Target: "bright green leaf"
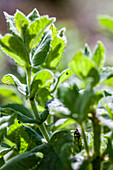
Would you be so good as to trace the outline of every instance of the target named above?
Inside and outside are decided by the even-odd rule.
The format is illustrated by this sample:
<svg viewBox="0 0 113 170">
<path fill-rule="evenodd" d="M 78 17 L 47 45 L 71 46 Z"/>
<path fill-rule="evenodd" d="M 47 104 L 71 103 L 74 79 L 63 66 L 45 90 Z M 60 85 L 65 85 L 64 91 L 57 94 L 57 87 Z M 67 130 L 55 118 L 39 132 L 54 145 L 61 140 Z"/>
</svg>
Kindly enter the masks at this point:
<svg viewBox="0 0 113 170">
<path fill-rule="evenodd" d="M 95 65 L 93 61 L 92 61 L 88 58 L 83 55 L 82 51 L 79 51 L 70 62 L 70 64 L 69 64 L 72 69 L 76 74 L 78 77 L 84 79 L 86 77 L 87 77 L 88 74 L 91 69 L 95 67 Z"/>
<path fill-rule="evenodd" d="M 15 76 L 11 74 L 8 74 L 3 77 L 2 82 L 8 85 L 10 84 L 15 85 L 19 92 L 20 92 L 24 95 L 27 96 L 28 92 L 27 87 L 26 85 L 21 83 Z"/>
<path fill-rule="evenodd" d="M 11 102 L 15 102 L 20 104 L 21 102 L 22 104 L 22 101 L 20 97 L 19 98 L 18 94 L 14 88 L 13 89 L 10 87 L 3 85 L 1 85 L 0 88 L 0 94 L 3 98 L 2 99 L 3 103 L 5 98 L 5 101 L 6 99 L 5 104 L 9 102 L 10 103 Z"/>
<path fill-rule="evenodd" d="M 34 56 L 31 56 L 32 60 L 32 63 L 33 67 L 36 67 L 44 63 L 48 55 L 50 48 L 50 43 L 52 38 L 51 31 L 49 30 L 46 32 L 45 32 L 40 42 L 39 42 L 38 46 L 37 46 L 33 49 L 32 54 Z"/>
<path fill-rule="evenodd" d="M 93 61 L 94 61 L 96 66 L 99 71 L 100 71 L 100 70 L 102 67 L 104 63 L 105 59 L 105 50 L 103 44 L 100 42 L 99 41 L 94 52 L 93 57 Z"/>
<path fill-rule="evenodd" d="M 102 26 L 106 27 L 107 28 L 113 32 L 113 17 L 105 15 L 106 16 L 102 15 L 104 16 L 99 16 L 99 20 Z"/>
<path fill-rule="evenodd" d="M 60 37 L 60 31 L 59 33 L 54 25 L 51 25 L 50 29 L 52 30 L 52 37 L 51 46 L 51 50 L 49 52 L 46 62 L 44 66 L 45 67 L 49 69 L 55 69 L 58 65 L 62 58 L 64 52 L 65 46 L 66 46 L 64 37 L 62 37 L 62 34 Z"/>
<path fill-rule="evenodd" d="M 42 70 L 35 74 L 35 75 L 31 84 L 30 95 L 31 93 L 31 98 L 35 96 L 35 95 L 38 91 L 39 89 L 44 87 L 48 87 L 48 81 L 53 81 L 53 75 L 51 71 L 44 69 L 46 70 Z"/>
<path fill-rule="evenodd" d="M 15 25 L 19 33 L 21 38 L 24 40 L 25 39 L 25 35 L 27 28 L 29 24 L 29 22 L 25 15 L 23 13 L 18 10 L 17 11 L 14 17 Z"/>
<path fill-rule="evenodd" d="M 12 35 L 10 34 L 6 34 L 5 36 L 0 39 L 0 44 L 2 48 L 3 51 L 12 58 L 14 59 L 16 63 L 24 68 L 25 68 L 26 65 L 29 65 L 29 61 L 28 54 L 27 52 L 24 44 L 20 38 Z"/>
<path fill-rule="evenodd" d="M 73 75 L 73 71 L 72 73 L 71 69 L 65 69 L 67 70 L 62 71 L 59 77 L 58 76 L 59 82 L 60 83 L 62 83 L 67 80 L 67 79 Z"/>
<path fill-rule="evenodd" d="M 45 30 L 51 23 L 55 21 L 55 19 L 53 18 L 49 18 L 48 16 L 44 16 L 39 18 L 35 20 L 33 20 L 35 21 L 31 23 L 27 30 L 26 35 L 26 41 L 25 41 L 28 47 L 29 51 L 30 52 L 32 48 L 35 48 L 39 42 Z"/>
</svg>

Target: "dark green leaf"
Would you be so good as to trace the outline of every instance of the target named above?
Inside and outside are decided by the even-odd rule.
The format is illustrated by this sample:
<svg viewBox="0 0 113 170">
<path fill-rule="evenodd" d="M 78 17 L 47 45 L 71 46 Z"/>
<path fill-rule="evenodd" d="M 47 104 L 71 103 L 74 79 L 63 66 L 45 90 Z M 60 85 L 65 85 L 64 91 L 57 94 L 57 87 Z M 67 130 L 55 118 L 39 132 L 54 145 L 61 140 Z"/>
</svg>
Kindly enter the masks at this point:
<svg viewBox="0 0 113 170">
<path fill-rule="evenodd" d="M 17 11 L 14 17 L 15 25 L 19 33 L 21 38 L 24 40 L 25 39 L 25 35 L 27 28 L 29 24 L 29 22 L 25 15 L 23 13 L 18 10 Z"/>
<path fill-rule="evenodd" d="M 91 69 L 88 74 L 87 77 L 92 79 L 91 82 L 92 86 L 93 86 L 97 85 L 100 79 L 99 73 L 98 72 L 95 68 L 91 68 Z"/>
<path fill-rule="evenodd" d="M 14 104 L 10 104 L 2 106 L 2 108 L 7 108 L 11 109 L 15 112 L 19 112 L 24 115 L 30 118 L 33 118 L 33 114 L 31 113 L 29 109 L 27 109 L 24 105 L 20 104 L 12 103 Z"/>
<path fill-rule="evenodd" d="M 102 67 L 104 63 L 105 59 L 105 50 L 103 44 L 100 42 L 99 41 L 94 52 L 93 56 L 93 60 L 95 63 L 97 69 L 100 70 Z"/>
<path fill-rule="evenodd" d="M 0 161 L 0 167 L 4 165 L 5 163 L 4 158 L 1 158 Z"/>
<path fill-rule="evenodd" d="M 108 152 L 111 163 L 113 163 L 113 149 L 112 144 L 110 139 L 108 138 L 107 153 Z"/>
<path fill-rule="evenodd" d="M 9 152 L 13 149 L 13 147 L 11 148 L 6 149 L 6 148 L 1 150 L 0 153 L 0 159 L 6 154 Z"/>
<path fill-rule="evenodd" d="M 71 164 L 69 158 L 71 154 L 71 148 L 73 145 L 73 137 L 70 132 L 71 131 L 65 130 L 61 130 L 63 131 L 59 131 L 55 133 L 54 133 L 50 140 L 50 143 L 42 145 L 42 146 L 33 149 L 35 150 L 33 151 L 42 152 L 44 156 L 41 161 L 39 165 L 37 165 L 37 169 L 40 170 L 48 169 L 53 170 L 53 169 L 58 170 L 72 170 Z"/>
<path fill-rule="evenodd" d="M 79 122 L 84 121 L 87 117 L 88 112 L 90 112 L 90 106 L 94 104 L 95 100 L 94 99 L 95 96 L 93 90 L 89 89 L 87 90 L 86 90 L 82 93 L 84 94 L 79 94 L 79 95 L 76 102 L 74 106 L 75 112 L 76 113 L 78 113 L 78 120 Z"/>
<path fill-rule="evenodd" d="M 21 83 L 15 76 L 11 74 L 8 74 L 4 76 L 2 80 L 2 82 L 8 85 L 10 84 L 15 85 L 19 92 L 20 92 L 24 95 L 27 96 L 28 92 L 27 86 L 26 85 Z"/>
<path fill-rule="evenodd" d="M 78 97 L 79 93 L 78 89 L 76 85 L 69 87 L 61 86 L 58 88 L 57 95 L 58 98 L 64 105 L 66 107 L 73 113 L 75 112 L 74 106 Z"/>
<path fill-rule="evenodd" d="M 28 54 L 26 50 L 25 46 L 21 39 L 17 37 L 10 34 L 6 34 L 5 36 L 0 39 L 0 44 L 2 48 L 3 51 L 12 58 L 14 59 L 16 63 L 24 68 L 25 68 L 25 64 L 26 65 L 28 66 L 29 64 L 29 59 Z"/>
<path fill-rule="evenodd" d="M 31 21 L 33 21 L 39 18 L 40 17 L 39 13 L 36 8 L 26 17 Z"/>
<path fill-rule="evenodd" d="M 17 169 L 15 170 L 21 170 L 19 169 L 24 170 L 26 170 L 31 168 L 31 169 L 36 166 L 39 161 L 40 163 L 41 158 L 43 157 L 41 153 L 35 152 L 34 153 L 31 151 L 27 151 L 29 152 L 26 152 L 17 156 L 16 156 L 13 158 L 7 161 L 6 164 L 4 164 L 1 168 L 1 170 L 7 170 L 5 169 L 9 170 L 13 170 Z"/>
<path fill-rule="evenodd" d="M 48 32 L 45 32 L 41 40 L 38 45 L 39 46 L 37 46 L 33 49 L 31 59 L 32 57 L 32 66 L 35 67 L 36 67 L 44 63 L 45 62 L 49 52 L 50 48 L 50 44 L 52 37 L 52 35 L 50 34 L 52 34 L 50 30 L 46 31 Z"/>
<path fill-rule="evenodd" d="M 55 21 L 55 19 L 53 18 L 49 18 L 48 16 L 44 16 L 42 17 L 41 17 L 33 21 L 29 26 L 26 33 L 26 41 L 25 41 L 28 47 L 29 51 L 30 52 L 32 48 L 35 48 L 41 39 L 42 36 L 45 30 L 51 23 Z"/>
<path fill-rule="evenodd" d="M 83 52 L 85 56 L 86 54 L 86 56 L 91 58 L 91 51 L 88 45 L 89 44 L 85 44 L 84 51 Z"/>
<path fill-rule="evenodd" d="M 55 69 L 58 65 L 62 58 L 63 52 L 64 54 L 65 45 L 65 41 L 64 36 L 63 38 L 60 34 L 60 31 L 59 33 L 54 25 L 51 25 L 50 29 L 52 30 L 52 37 L 51 46 L 51 50 L 49 52 L 46 62 L 44 66 L 45 67 L 49 69 Z"/>
<path fill-rule="evenodd" d="M 47 118 L 49 114 L 49 111 L 48 110 L 44 110 L 40 115 L 41 120 L 42 124 Z"/>
</svg>

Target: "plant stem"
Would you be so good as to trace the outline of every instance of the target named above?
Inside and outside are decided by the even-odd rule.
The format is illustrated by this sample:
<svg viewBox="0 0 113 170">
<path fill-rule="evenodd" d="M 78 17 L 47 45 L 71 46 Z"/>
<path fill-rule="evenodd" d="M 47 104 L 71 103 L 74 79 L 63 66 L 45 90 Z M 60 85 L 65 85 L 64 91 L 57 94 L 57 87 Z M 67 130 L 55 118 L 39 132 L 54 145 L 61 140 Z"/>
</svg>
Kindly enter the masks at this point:
<svg viewBox="0 0 113 170">
<path fill-rule="evenodd" d="M 38 119 L 39 121 L 40 119 L 39 112 L 38 111 L 35 100 L 33 99 L 34 100 L 30 100 L 30 102 L 34 115 L 34 117 Z M 49 142 L 49 136 L 45 126 L 43 122 L 41 125 L 38 125 L 43 135 L 48 142 Z"/>
<path fill-rule="evenodd" d="M 34 113 L 34 118 L 38 119 L 39 120 L 40 120 L 40 116 L 36 105 L 35 99 L 30 99 L 29 97 L 29 99 L 33 113 Z M 48 142 L 49 142 L 49 136 L 45 126 L 43 122 L 41 125 L 38 125 L 43 135 Z M 30 90 L 31 76 L 31 68 L 28 68 L 27 71 L 27 81 L 29 92 L 30 94 Z"/>
<path fill-rule="evenodd" d="M 80 124 L 81 128 L 82 134 L 84 141 L 85 148 L 87 153 L 87 157 L 90 157 L 89 149 L 87 141 L 86 136 L 83 125 L 82 123 Z"/>
<path fill-rule="evenodd" d="M 31 79 L 31 68 L 30 67 L 26 69 L 27 73 L 27 79 L 28 91 L 30 91 L 30 87 Z"/>
<path fill-rule="evenodd" d="M 93 170 L 101 170 L 101 164 L 100 151 L 101 137 L 101 126 L 99 121 L 97 117 L 96 119 L 96 115 L 94 115 L 92 120 L 93 126 L 94 140 L 94 154 L 93 155 L 94 159 L 92 163 L 93 167 Z"/>
</svg>

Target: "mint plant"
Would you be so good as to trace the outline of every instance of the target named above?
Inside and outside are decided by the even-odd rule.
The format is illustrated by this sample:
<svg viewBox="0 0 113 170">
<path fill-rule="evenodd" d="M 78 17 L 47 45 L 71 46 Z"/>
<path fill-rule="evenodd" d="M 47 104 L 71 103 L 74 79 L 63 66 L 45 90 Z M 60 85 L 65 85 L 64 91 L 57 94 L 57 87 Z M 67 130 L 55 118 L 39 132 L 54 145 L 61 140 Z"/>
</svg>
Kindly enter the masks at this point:
<svg viewBox="0 0 113 170">
<path fill-rule="evenodd" d="M 0 95 L 5 98 L 4 103 L 0 108 L 0 169 L 3 170 L 21 170 L 28 170 L 26 169 L 41 170 L 49 169 L 52 170 L 70 170 L 75 169 L 79 170 L 88 169 L 90 170 L 113 169 L 113 150 L 112 141 L 113 117 L 112 96 L 113 92 L 109 85 L 112 83 L 113 71 L 113 67 L 104 67 L 105 57 L 105 50 L 103 44 L 99 41 L 98 41 L 93 53 L 91 51 L 88 45 L 85 45 L 84 49 L 77 52 L 69 64 L 70 67 L 58 74 L 55 70 L 62 58 L 66 44 L 66 39 L 64 33 L 66 29 L 57 30 L 54 24 L 56 18 L 49 18 L 49 16 L 40 16 L 37 10 L 35 9 L 26 17 L 21 11 L 17 10 L 13 17 L 5 12 L 4 13 L 10 33 L 0 37 L 0 41 L 1 49 L 17 63 L 23 69 L 26 74 L 26 83 L 21 82 L 15 75 L 8 74 L 3 77 L 2 82 L 12 87 L 8 87 L 4 85 L 1 85 L 0 90 Z"/>
</svg>

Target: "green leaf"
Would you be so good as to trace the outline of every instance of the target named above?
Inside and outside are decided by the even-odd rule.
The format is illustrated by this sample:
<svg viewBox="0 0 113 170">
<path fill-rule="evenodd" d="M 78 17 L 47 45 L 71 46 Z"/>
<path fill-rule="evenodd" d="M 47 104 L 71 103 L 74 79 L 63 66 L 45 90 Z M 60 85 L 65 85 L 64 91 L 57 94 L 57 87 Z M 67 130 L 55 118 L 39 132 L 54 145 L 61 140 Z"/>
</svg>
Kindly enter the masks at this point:
<svg viewBox="0 0 113 170">
<path fill-rule="evenodd" d="M 95 100 L 94 101 L 95 95 L 93 91 L 94 90 L 89 89 L 87 90 L 86 90 L 82 93 L 84 94 L 79 94 L 79 95 L 76 102 L 74 106 L 75 113 L 78 113 L 78 118 L 76 119 L 80 122 L 84 121 L 87 117 L 88 112 L 90 112 L 90 106 L 94 104 Z"/>
<path fill-rule="evenodd" d="M 83 50 L 84 55 L 91 58 L 91 51 L 88 45 L 89 44 L 85 44 L 84 51 Z"/>
<path fill-rule="evenodd" d="M 65 81 L 73 75 L 73 73 L 71 69 L 67 69 L 63 71 L 62 71 L 59 77 L 58 76 L 59 82 L 59 83 L 63 83 Z"/>
<path fill-rule="evenodd" d="M 10 84 L 15 85 L 19 92 L 20 92 L 24 95 L 27 96 L 28 94 L 28 90 L 26 85 L 21 83 L 15 76 L 11 74 L 8 74 L 3 77 L 2 82 L 8 85 Z"/>
<path fill-rule="evenodd" d="M 5 162 L 4 158 L 1 158 L 0 161 L 0 167 L 4 165 L 5 163 Z"/>
<path fill-rule="evenodd" d="M 53 82 L 53 73 L 51 71 L 44 69 L 46 70 L 42 70 L 35 74 L 35 75 L 32 81 L 30 90 L 31 98 L 35 96 L 35 95 L 38 91 L 40 88 L 47 87 L 51 85 L 47 83 L 50 82 L 50 84 L 52 80 Z"/>
<path fill-rule="evenodd" d="M 6 154 L 12 150 L 13 148 L 14 147 L 10 148 L 6 148 L 1 150 L 0 153 L 0 159 Z"/>
<path fill-rule="evenodd" d="M 71 125 L 74 124 L 75 124 L 75 120 L 71 119 L 63 118 L 60 119 L 55 122 L 54 128 L 53 126 L 52 131 L 54 131 L 66 128 L 67 130 L 67 128 L 70 129 L 71 129 Z"/>
<path fill-rule="evenodd" d="M 102 15 L 104 16 L 100 16 L 98 17 L 101 24 L 103 26 L 107 28 L 113 32 L 113 17 L 105 15 L 106 16 Z"/>
<path fill-rule="evenodd" d="M 26 17 L 31 21 L 31 22 L 39 18 L 40 17 L 39 13 L 36 8 Z"/>
<path fill-rule="evenodd" d="M 42 137 L 35 131 L 31 128 L 23 125 L 16 120 L 15 123 L 10 126 L 8 131 L 8 135 L 6 136 L 7 138 L 8 139 L 15 144 L 16 144 L 17 148 L 17 152 L 20 153 L 30 150 L 37 146 L 42 144 L 43 143 L 42 141 Z"/>
<path fill-rule="evenodd" d="M 17 114 L 17 119 L 22 122 L 25 123 L 39 123 L 40 125 L 40 120 L 34 118 L 34 117 L 30 111 L 22 105 L 16 104 L 7 104 L 9 105 L 5 105 L 0 107 L 2 112 L 8 115 L 12 115 L 10 114 L 15 113 Z"/>
<path fill-rule="evenodd" d="M 113 149 L 112 144 L 110 139 L 108 138 L 107 151 L 109 155 L 110 161 L 112 164 L 113 162 Z"/>
<path fill-rule="evenodd" d="M 49 111 L 47 109 L 45 110 L 40 114 L 41 122 L 43 123 L 47 118 L 49 114 Z"/>
<path fill-rule="evenodd" d="M 60 31 L 59 33 L 54 25 L 51 25 L 50 29 L 52 30 L 52 37 L 51 46 L 51 50 L 49 52 L 46 62 L 44 66 L 45 67 L 49 69 L 55 69 L 58 65 L 62 58 L 66 44 L 65 46 L 65 39 L 63 35 L 62 37 L 62 33 L 60 36 Z"/>
<path fill-rule="evenodd" d="M 39 90 L 37 95 L 36 96 L 36 101 L 38 102 L 45 107 L 46 102 L 49 100 L 53 99 L 53 97 L 50 93 L 48 89 L 44 87 L 45 88 L 42 88 Z"/>
<path fill-rule="evenodd" d="M 10 87 L 4 85 L 0 85 L 0 95 L 6 99 L 5 103 L 11 102 L 15 102 L 20 104 L 21 102 L 22 104 L 22 101 L 16 92 L 14 88 L 13 89 Z M 2 97 L 2 101 L 5 101 L 3 99 Z"/>
<path fill-rule="evenodd" d="M 7 21 L 9 31 L 13 34 L 19 36 L 19 34 L 15 26 L 14 16 L 7 14 L 9 13 L 4 12 L 5 17 L 6 19 L 6 23 Z"/>
<path fill-rule="evenodd" d="M 55 21 L 55 18 L 49 18 L 48 16 L 44 16 L 42 17 L 41 17 L 33 21 L 29 26 L 26 32 L 26 37 L 25 41 L 29 50 L 30 53 L 31 49 L 36 47 L 40 40 L 45 30 L 49 25 Z"/>
<path fill-rule="evenodd" d="M 97 85 L 100 79 L 99 73 L 98 72 L 96 68 L 91 68 L 91 69 L 88 74 L 87 77 L 90 78 L 91 78 L 91 82 L 92 86 L 93 86 Z"/>
<path fill-rule="evenodd" d="M 95 63 L 96 67 L 100 72 L 100 70 L 102 67 L 104 63 L 105 59 L 105 50 L 103 44 L 100 42 L 99 41 L 94 52 L 93 56 L 93 60 Z"/>
<path fill-rule="evenodd" d="M 15 25 L 19 33 L 21 38 L 24 40 L 25 39 L 25 35 L 27 28 L 29 24 L 29 22 L 25 15 L 23 13 L 18 10 L 17 11 L 14 17 Z"/>
<path fill-rule="evenodd" d="M 1 49 L 8 55 L 12 58 L 13 58 L 16 63 L 24 68 L 25 68 L 26 65 L 29 66 L 29 59 L 28 54 L 27 52 L 24 44 L 20 38 L 12 35 L 10 34 L 6 34 L 5 36 L 0 39 L 0 41 Z"/>
<path fill-rule="evenodd" d="M 9 108 L 16 112 L 19 112 L 24 115 L 28 117 L 33 118 L 33 116 L 29 109 L 27 109 L 24 105 L 15 103 L 11 104 L 10 104 L 2 106 L 2 108 Z"/>
<path fill-rule="evenodd" d="M 22 169 L 20 170 L 31 169 L 33 168 L 37 165 L 38 161 L 39 163 L 42 157 L 42 154 L 37 152 L 28 151 L 28 152 L 23 153 L 17 156 L 16 156 L 13 158 L 7 161 L 1 168 L 1 170 L 7 170 L 5 169 L 10 170 L 16 170 L 14 169 L 18 170 Z"/>
<path fill-rule="evenodd" d="M 95 65 L 93 61 L 92 61 L 88 58 L 83 55 L 82 51 L 79 51 L 70 62 L 69 64 L 72 69 L 76 74 L 78 77 L 84 79 L 86 76 L 87 78 L 87 76 L 89 72 L 92 68 L 95 68 Z"/>
<path fill-rule="evenodd" d="M 37 166 L 37 168 L 38 170 L 47 169 L 64 170 L 72 170 L 71 164 L 69 158 L 71 154 L 71 148 L 73 145 L 73 137 L 70 132 L 71 131 L 65 130 L 61 130 L 63 131 L 58 131 L 54 133 L 50 140 L 50 143 L 45 144 L 39 147 L 32 149 L 35 151 L 42 152 L 44 156 L 40 162 Z"/>
<path fill-rule="evenodd" d="M 75 85 L 68 87 L 66 87 L 62 85 L 62 86 L 59 87 L 57 91 L 57 97 L 64 105 L 66 107 L 73 113 L 75 112 L 74 106 L 78 97 L 79 93 L 77 86 Z"/>
<path fill-rule="evenodd" d="M 112 76 L 113 78 L 113 67 L 103 67 L 100 72 L 100 79 L 102 83 L 104 81 L 111 78 Z"/>
<path fill-rule="evenodd" d="M 107 116 L 109 115 L 103 112 L 100 116 L 99 114 L 99 119 L 103 126 L 107 126 L 109 129 L 113 129 L 113 120 L 111 120 L 109 116 Z"/>
<path fill-rule="evenodd" d="M 52 38 L 51 31 L 49 30 L 46 32 L 45 32 L 41 40 L 37 46 L 32 50 L 32 54 L 31 59 L 32 57 L 32 63 L 33 67 L 36 67 L 44 63 L 45 62 L 49 52 L 50 48 L 50 43 Z"/>
</svg>

